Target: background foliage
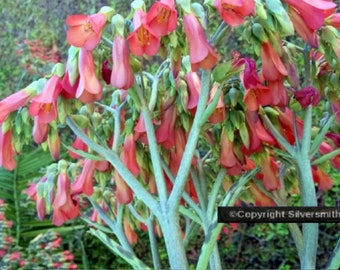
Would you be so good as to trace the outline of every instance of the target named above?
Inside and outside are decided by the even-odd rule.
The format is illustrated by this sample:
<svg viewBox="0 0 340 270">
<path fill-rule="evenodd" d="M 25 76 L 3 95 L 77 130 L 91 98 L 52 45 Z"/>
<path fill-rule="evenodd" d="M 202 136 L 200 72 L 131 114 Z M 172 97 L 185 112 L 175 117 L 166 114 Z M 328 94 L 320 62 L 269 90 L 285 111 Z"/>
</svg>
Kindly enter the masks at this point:
<svg viewBox="0 0 340 270">
<path fill-rule="evenodd" d="M 29 50 L 25 40 L 36 41 L 41 39 L 41 46 L 45 48 L 47 52 L 55 50 L 62 61 L 66 59 L 65 55 L 67 48 L 65 41 L 66 26 L 64 22 L 68 15 L 78 13 L 95 13 L 104 5 L 115 6 L 123 15 L 128 12 L 130 1 L 118 0 L 86 0 L 82 1 L 60 0 L 17 0 L 11 1 L 5 0 L 0 2 L 1 17 L 0 21 L 2 28 L 6 31 L 0 31 L 0 98 L 20 89 L 36 78 L 42 73 L 49 72 L 53 63 L 33 57 Z M 224 268 L 250 268 L 294 269 L 298 267 L 298 260 L 295 248 L 286 224 L 260 224 L 254 225 L 240 224 L 237 231 L 232 231 L 228 234 L 222 234 L 219 243 Z M 27 200 L 27 196 L 23 193 L 30 179 L 39 175 L 39 168 L 49 163 L 49 153 L 46 153 L 32 145 L 20 158 L 17 169 L 12 173 L 0 168 L 0 196 L 9 206 L 6 213 L 8 218 L 13 220 L 12 235 L 16 240 L 18 246 L 27 247 L 30 241 L 40 232 L 44 232 L 52 227 L 49 221 L 37 222 L 36 215 L 32 204 Z M 66 238 L 65 247 L 73 251 L 76 257 L 75 261 L 80 268 L 102 269 L 107 268 L 124 268 L 128 267 L 121 258 L 116 258 L 97 240 L 87 233 L 84 223 L 79 221 L 54 229 L 61 233 Z M 328 258 L 340 235 L 338 224 L 322 224 L 321 229 L 318 267 L 322 268 L 328 262 L 321 259 Z M 319 193 L 319 200 L 328 206 L 339 206 L 340 202 L 334 198 L 339 198 L 339 177 L 334 176 L 333 179 L 337 179 L 332 190 L 325 193 Z M 137 245 L 137 256 L 151 259 L 150 251 L 144 249 L 143 241 L 148 238 L 143 233 L 139 235 L 140 241 Z M 199 252 L 198 248 L 203 240 L 198 232 L 196 241 L 198 245 L 192 244 L 190 255 L 193 265 Z M 239 47 L 245 42 L 234 38 L 233 44 L 224 44 L 232 48 Z M 164 245 L 160 245 L 161 258 L 166 256 Z M 34 72 L 29 73 L 28 66 L 32 64 Z"/>
</svg>

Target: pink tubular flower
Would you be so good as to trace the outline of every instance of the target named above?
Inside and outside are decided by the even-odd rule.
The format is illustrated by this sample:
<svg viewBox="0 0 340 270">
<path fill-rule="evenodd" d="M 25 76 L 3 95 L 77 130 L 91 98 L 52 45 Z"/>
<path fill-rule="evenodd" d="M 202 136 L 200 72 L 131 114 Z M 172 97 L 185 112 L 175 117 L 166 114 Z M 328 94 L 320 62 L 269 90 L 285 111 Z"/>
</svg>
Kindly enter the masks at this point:
<svg viewBox="0 0 340 270">
<path fill-rule="evenodd" d="M 92 102 L 96 100 L 100 100 L 102 96 L 102 86 L 97 77 L 95 71 L 94 61 L 93 56 L 91 52 L 84 49 L 80 49 L 79 56 L 79 70 L 80 78 L 78 86 L 76 93 L 76 98 L 85 103 Z"/>
<path fill-rule="evenodd" d="M 28 110 L 29 114 L 33 116 L 39 116 L 39 121 L 46 124 L 51 122 L 56 119 L 58 115 L 57 106 L 57 100 L 60 93 L 62 89 L 61 83 L 61 79 L 57 75 L 53 75 L 47 82 L 43 89 L 41 93 L 37 95 L 33 98 Z"/>
<path fill-rule="evenodd" d="M 134 30 L 128 37 L 128 41 L 130 49 L 133 55 L 140 56 L 144 54 L 148 56 L 156 55 L 160 46 L 160 39 L 150 28 L 146 21 L 146 14 L 143 10 L 139 10 L 135 12 L 133 20 Z"/>
<path fill-rule="evenodd" d="M 335 13 L 329 16 L 325 19 L 325 23 L 334 27 L 338 29 L 340 29 L 340 13 Z"/>
<path fill-rule="evenodd" d="M 52 221 L 54 225 L 59 226 L 65 222 L 78 216 L 80 212 L 79 211 L 78 203 L 71 197 L 70 190 L 70 184 L 69 179 L 66 173 L 61 172 L 58 176 L 57 183 L 57 190 L 54 201 L 52 206 L 53 208 L 53 216 Z"/>
<path fill-rule="evenodd" d="M 314 182 L 318 184 L 318 189 L 323 190 L 327 190 L 331 189 L 333 185 L 333 181 L 330 176 L 323 171 L 318 167 L 312 167 L 312 173 Z"/>
<path fill-rule="evenodd" d="M 84 152 L 87 152 L 88 150 L 88 146 L 78 137 L 76 137 L 76 138 L 72 144 L 71 147 L 76 148 L 74 149 L 80 150 Z M 71 150 L 68 150 L 70 157 L 76 159 L 81 158 L 81 156 Z M 85 134 L 87 134 L 87 131 L 85 131 Z"/>
<path fill-rule="evenodd" d="M 157 143 L 158 143 L 162 144 L 165 148 L 169 149 L 175 145 L 175 134 L 176 112 L 176 107 L 174 103 L 170 104 L 171 105 L 165 104 L 163 106 L 163 111 L 161 119 L 161 123 L 159 127 L 156 131 L 156 135 Z"/>
<path fill-rule="evenodd" d="M 111 85 L 117 88 L 126 90 L 130 88 L 134 83 L 134 75 L 131 67 L 129 61 L 129 54 L 127 44 L 125 38 L 118 35 L 116 35 L 113 41 L 112 48 L 112 61 L 113 63 L 111 75 L 111 79 L 110 81 Z"/>
<path fill-rule="evenodd" d="M 318 91 L 314 88 L 310 86 L 308 86 L 300 90 L 294 92 L 294 97 L 300 104 L 302 108 L 306 108 L 307 107 L 311 104 L 314 106 L 317 106 L 320 100 L 320 97 Z"/>
<path fill-rule="evenodd" d="M 337 5 L 331 1 L 323 0 L 302 0 L 298 1 L 294 0 L 284 0 L 287 4 L 297 10 L 303 20 L 310 29 L 314 30 L 318 30 L 324 23 L 324 21 L 328 14 L 333 12 Z"/>
<path fill-rule="evenodd" d="M 279 174 L 279 167 L 277 163 L 272 157 L 268 155 L 268 156 L 262 159 L 261 162 L 262 172 L 258 174 L 257 173 L 257 177 L 263 181 L 263 185 L 267 191 L 272 191 L 280 188 L 280 182 L 278 174 Z"/>
<path fill-rule="evenodd" d="M 208 42 L 206 38 L 202 27 L 198 20 L 193 13 L 183 15 L 183 20 L 184 30 L 188 40 L 189 46 L 189 52 L 191 67 L 192 71 L 197 71 L 198 68 L 207 69 L 211 69 L 215 65 L 218 60 L 218 56 Z"/>
<path fill-rule="evenodd" d="M 121 156 L 121 160 L 134 176 L 137 177 L 139 174 L 140 169 L 136 158 L 136 143 L 135 138 L 133 133 L 126 135 L 123 147 L 123 151 Z"/>
<path fill-rule="evenodd" d="M 148 11 L 146 19 L 147 23 L 152 31 L 159 37 L 164 36 L 175 30 L 177 26 L 177 12 L 175 6 L 174 0 L 161 0 L 154 3 Z"/>
<path fill-rule="evenodd" d="M 319 44 L 318 36 L 317 31 L 312 29 L 309 27 L 301 16 L 295 9 L 291 8 L 292 9 L 289 9 L 288 13 L 293 24 L 294 28 L 304 41 L 314 48 L 318 48 Z"/>
<path fill-rule="evenodd" d="M 93 193 L 93 180 L 95 169 L 96 161 L 92 160 L 86 159 L 81 173 L 74 182 L 71 183 L 71 189 L 74 195 L 75 194 L 82 194 L 82 193 L 90 197 Z"/>
<path fill-rule="evenodd" d="M 10 129 L 4 133 L 2 132 L 2 128 L 0 124 L 0 167 L 3 167 L 8 170 L 13 170 L 16 166 L 16 162 L 14 158 L 15 154 L 16 154 L 14 149 L 12 145 L 12 132 Z"/>
<path fill-rule="evenodd" d="M 287 76 L 288 72 L 286 68 L 278 54 L 274 50 L 269 42 L 264 42 L 262 45 L 261 51 L 262 65 L 262 70 L 264 78 L 269 81 L 276 81 L 280 80 L 283 76 Z"/>
<path fill-rule="evenodd" d="M 48 137 L 49 125 L 48 123 L 41 122 L 39 116 L 36 116 L 35 118 L 34 116 L 33 134 L 33 138 L 35 142 L 39 144 L 46 141 Z"/>
<path fill-rule="evenodd" d="M 78 47 L 82 47 L 88 50 L 92 50 L 96 47 L 100 40 L 101 36 L 101 31 L 105 26 L 106 22 L 106 18 L 104 14 L 94 14 L 90 16 L 82 14 L 70 15 L 66 20 L 66 24 L 70 27 L 67 32 L 67 36 L 66 37 L 69 44 Z"/>
<path fill-rule="evenodd" d="M 200 93 L 201 89 L 201 83 L 200 78 L 196 72 L 188 72 L 185 76 L 184 78 L 187 84 L 188 91 L 189 97 L 186 108 L 189 110 L 192 110 L 196 108 L 198 103 Z"/>
<path fill-rule="evenodd" d="M 244 18 L 249 15 L 255 12 L 255 1 L 253 0 L 215 0 L 214 5 L 218 10 L 224 22 L 234 27 L 240 25 L 244 22 Z"/>
<path fill-rule="evenodd" d="M 130 203 L 133 199 L 133 193 L 131 189 L 117 171 L 115 170 L 113 174 L 113 178 L 116 185 L 116 198 L 118 203 L 122 204 L 126 204 Z"/>
<path fill-rule="evenodd" d="M 0 124 L 7 118 L 10 113 L 17 110 L 28 102 L 34 94 L 35 92 L 28 88 L 28 89 L 25 88 L 7 97 L 0 101 Z"/>
</svg>

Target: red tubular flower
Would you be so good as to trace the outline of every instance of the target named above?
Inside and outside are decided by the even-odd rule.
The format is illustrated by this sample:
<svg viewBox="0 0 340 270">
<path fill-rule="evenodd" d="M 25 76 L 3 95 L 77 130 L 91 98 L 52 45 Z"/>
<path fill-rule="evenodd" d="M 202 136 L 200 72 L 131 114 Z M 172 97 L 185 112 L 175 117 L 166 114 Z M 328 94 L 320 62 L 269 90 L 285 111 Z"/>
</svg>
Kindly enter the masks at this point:
<svg viewBox="0 0 340 270">
<path fill-rule="evenodd" d="M 193 13 L 183 15 L 183 24 L 185 33 L 188 40 L 189 46 L 189 52 L 191 67 L 192 71 L 197 71 L 198 68 L 207 69 L 211 69 L 215 65 L 218 60 L 218 56 L 208 42 L 206 38 L 202 27 L 198 20 Z"/>
<path fill-rule="evenodd" d="M 322 142 L 320 145 L 319 149 L 320 153 L 324 155 L 333 151 L 334 150 L 332 146 L 329 144 L 325 142 Z M 332 166 L 336 169 L 340 169 L 340 154 L 330 159 Z M 338 147 L 337 145 L 336 147 Z"/>
<path fill-rule="evenodd" d="M 163 106 L 163 111 L 161 119 L 161 123 L 157 130 L 156 131 L 156 135 L 157 143 L 158 143 L 162 144 L 165 148 L 169 149 L 175 145 L 175 134 L 176 112 L 176 107 L 174 103 L 173 103 L 169 105 L 165 104 Z"/>
<path fill-rule="evenodd" d="M 72 144 L 71 147 L 76 148 L 74 149 L 80 150 L 84 152 L 87 152 L 88 150 L 88 146 L 78 137 L 76 137 L 76 138 Z M 71 150 L 68 150 L 69 156 L 75 159 L 81 158 L 82 157 Z M 87 131 L 85 131 L 85 134 L 87 134 Z"/>
<path fill-rule="evenodd" d="M 274 50 L 269 42 L 266 42 L 262 43 L 261 51 L 262 65 L 262 72 L 265 79 L 269 81 L 276 81 L 280 80 L 283 76 L 287 76 L 288 72 L 286 68 L 278 54 Z"/>
<path fill-rule="evenodd" d="M 157 36 L 161 37 L 166 35 L 175 30 L 177 26 L 177 12 L 175 6 L 174 0 L 162 0 L 154 3 L 149 10 L 146 17 L 146 20 L 149 27 Z"/>
<path fill-rule="evenodd" d="M 300 104 L 302 108 L 306 108 L 307 107 L 311 104 L 314 106 L 317 106 L 320 100 L 320 97 L 318 91 L 314 88 L 310 86 L 308 86 L 300 90 L 294 92 L 294 97 Z"/>
<path fill-rule="evenodd" d="M 128 41 L 131 53 L 137 56 L 141 56 L 144 54 L 151 56 L 156 55 L 160 46 L 160 38 L 152 31 L 147 23 L 146 18 L 146 12 L 139 10 L 135 12 L 133 20 L 134 30 L 128 37 Z"/>
<path fill-rule="evenodd" d="M 133 199 L 133 193 L 131 189 L 117 171 L 115 170 L 113 174 L 113 178 L 116 185 L 116 198 L 118 203 L 122 204 L 126 204 L 130 203 Z"/>
<path fill-rule="evenodd" d="M 36 143 L 41 144 L 41 143 L 46 141 L 48 136 L 49 126 L 49 124 L 41 122 L 39 116 L 36 116 L 35 118 L 34 116 L 33 134 L 33 138 Z"/>
<path fill-rule="evenodd" d="M 258 76 L 257 70 L 256 63 L 253 59 L 246 57 L 244 58 L 237 58 L 236 61 L 233 61 L 233 66 L 237 68 L 242 66 L 243 65 L 244 65 L 244 69 L 240 72 L 240 78 L 243 84 L 246 89 L 256 88 L 261 82 Z"/>
<path fill-rule="evenodd" d="M 28 110 L 29 114 L 33 116 L 39 116 L 40 122 L 46 124 L 51 122 L 56 119 L 58 115 L 57 106 L 57 100 L 60 93 L 62 89 L 61 83 L 61 79 L 57 75 L 53 75 L 47 82 L 43 89 L 41 93 L 37 95 L 33 98 Z"/>
<path fill-rule="evenodd" d="M 214 111 L 211 115 L 208 120 L 210 123 L 214 123 L 214 124 L 223 122 L 225 118 L 226 113 L 224 101 L 224 98 L 223 91 L 220 95 L 218 102 Z M 210 98 L 208 102 L 209 104 L 211 101 L 214 97 L 217 91 L 220 84 L 216 83 L 212 86 L 212 88 L 210 92 Z"/>
<path fill-rule="evenodd" d="M 323 190 L 327 190 L 331 189 L 333 185 L 333 181 L 330 176 L 320 169 L 321 168 L 316 167 L 312 167 L 312 173 L 314 182 L 318 184 L 318 189 Z"/>
<path fill-rule="evenodd" d="M 192 110 L 196 108 L 198 103 L 200 93 L 201 89 L 201 83 L 200 78 L 196 72 L 188 72 L 185 76 L 184 78 L 187 84 L 188 94 L 189 97 L 188 100 L 186 108 L 189 110 Z"/>
<path fill-rule="evenodd" d="M 31 99 L 35 92 L 28 88 L 28 89 L 25 88 L 7 97 L 0 101 L 0 125 L 7 118 L 10 113 L 17 110 L 21 107 L 23 106 Z"/>
<path fill-rule="evenodd" d="M 127 43 L 124 37 L 120 37 L 119 35 L 116 35 L 113 41 L 112 48 L 112 60 L 113 64 L 112 69 L 110 83 L 111 81 L 111 85 L 117 88 L 126 90 L 130 88 L 134 83 L 134 75 L 131 67 L 129 61 L 129 54 L 128 50 Z"/>
<path fill-rule="evenodd" d="M 255 1 L 253 0 L 215 0 L 214 5 L 218 10 L 224 22 L 234 27 L 237 26 L 241 25 L 244 21 L 245 17 L 255 12 Z"/>
<path fill-rule="evenodd" d="M 340 13 L 335 13 L 329 16 L 325 19 L 325 23 L 334 27 L 338 29 L 340 29 Z"/>
<path fill-rule="evenodd" d="M 291 8 L 290 8 L 288 12 L 290 18 L 293 24 L 294 28 L 304 41 L 314 48 L 318 48 L 319 47 L 319 43 L 317 31 L 312 29 L 307 25 L 305 21 L 301 16 L 295 9 Z"/>
<path fill-rule="evenodd" d="M 105 26 L 106 22 L 106 18 L 104 14 L 94 14 L 90 16 L 82 14 L 70 15 L 66 20 L 66 24 L 71 27 L 67 31 L 66 37 L 69 44 L 78 47 L 82 47 L 87 50 L 92 50 L 96 47 L 100 40 L 101 36 L 101 31 Z"/>
<path fill-rule="evenodd" d="M 294 0 L 284 0 L 288 5 L 296 9 L 296 10 L 300 15 L 308 27 L 313 30 L 318 30 L 324 23 L 325 18 L 329 15 L 326 14 L 332 13 L 336 8 L 336 4 L 331 1 L 323 0 L 302 0 L 298 1 Z"/>
<path fill-rule="evenodd" d="M 257 177 L 263 181 L 263 186 L 264 186 L 266 190 L 271 191 L 276 190 L 280 188 L 280 181 L 278 175 L 279 171 L 279 167 L 276 161 L 269 155 L 262 159 L 261 158 L 261 162 L 262 172 L 257 174 Z"/>
<path fill-rule="evenodd" d="M 100 100 L 102 96 L 102 86 L 97 77 L 95 71 L 93 56 L 91 52 L 84 49 L 80 49 L 79 56 L 79 70 L 80 78 L 78 86 L 76 93 L 76 98 L 85 103 L 92 102 L 96 100 Z"/>
<path fill-rule="evenodd" d="M 282 135 L 287 139 L 289 143 L 294 144 L 295 142 L 294 130 L 293 123 L 293 111 L 287 108 L 286 107 L 284 113 L 280 110 L 277 111 L 279 112 L 278 119 L 281 126 Z M 303 134 L 303 122 L 297 116 L 296 118 L 296 122 L 298 138 L 301 139 Z"/>
<path fill-rule="evenodd" d="M 94 190 L 93 187 L 93 180 L 95 169 L 96 161 L 87 159 L 84 162 L 83 168 L 81 174 L 77 177 L 75 181 L 71 183 L 71 189 L 73 194 L 84 194 L 88 196 L 92 195 Z"/>
<path fill-rule="evenodd" d="M 249 190 L 250 190 L 253 196 L 253 198 L 255 202 L 255 206 L 276 206 L 276 203 L 269 197 L 258 188 L 255 183 L 252 182 L 249 186 Z"/>
<path fill-rule="evenodd" d="M 15 154 L 16 154 L 13 146 L 12 145 L 12 132 L 10 129 L 4 133 L 2 132 L 2 128 L 0 124 L 0 167 L 3 167 L 8 170 L 14 170 L 16 166 L 16 162 L 14 158 Z"/>
<path fill-rule="evenodd" d="M 246 90 L 244 94 L 243 100 L 246 105 L 248 110 L 251 111 L 257 111 L 259 108 L 259 106 L 273 105 L 273 95 L 271 91 L 268 87 L 258 84 L 257 86 L 253 88 L 247 89 Z"/>
<path fill-rule="evenodd" d="M 130 134 L 126 135 L 123 147 L 123 151 L 121 156 L 121 160 L 134 176 L 137 177 L 139 174 L 140 170 L 136 157 L 136 143 L 135 139 L 134 134 Z"/>
<path fill-rule="evenodd" d="M 61 172 L 58 176 L 57 183 L 57 190 L 54 201 L 52 206 L 53 208 L 53 214 L 52 223 L 57 226 L 61 225 L 65 222 L 71 219 L 75 218 L 80 214 L 78 204 L 78 202 L 74 200 L 71 196 L 70 191 L 70 184 L 69 179 L 66 173 Z"/>
<path fill-rule="evenodd" d="M 123 223 L 124 232 L 125 234 L 127 239 L 130 244 L 136 244 L 138 240 L 138 236 L 134 230 L 133 229 L 129 222 L 129 220 L 125 217 L 124 216 Z"/>
</svg>

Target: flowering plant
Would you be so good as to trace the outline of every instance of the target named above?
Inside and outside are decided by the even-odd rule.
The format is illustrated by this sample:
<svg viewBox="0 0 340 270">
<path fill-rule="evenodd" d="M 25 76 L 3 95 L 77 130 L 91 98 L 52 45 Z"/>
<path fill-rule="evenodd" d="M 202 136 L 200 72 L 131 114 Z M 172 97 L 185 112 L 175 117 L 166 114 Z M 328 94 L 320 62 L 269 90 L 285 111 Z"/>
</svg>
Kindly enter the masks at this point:
<svg viewBox="0 0 340 270">
<path fill-rule="evenodd" d="M 337 169 L 340 151 L 336 150 L 340 103 L 337 91 L 339 55 L 338 17 L 334 1 L 312 0 L 231 1 L 225 0 L 206 1 L 204 5 L 184 0 L 160 0 L 146 8 L 142 0 L 131 3 L 131 13 L 125 18 L 109 7 L 103 7 L 98 13 L 90 15 L 80 14 L 70 15 L 65 22 L 69 26 L 66 38 L 70 46 L 66 63 L 57 63 L 50 75 L 36 81 L 0 102 L 0 165 L 11 171 L 16 167 L 15 156 L 21 152 L 25 143 L 34 142 L 49 150 L 55 162 L 45 169 L 45 175 L 30 185 L 27 193 L 36 203 L 39 219 L 51 214 L 54 225 L 58 225 L 80 216 L 91 225 L 90 232 L 135 268 L 150 268 L 133 252 L 133 245 L 137 240 L 136 230 L 148 229 L 154 268 L 160 269 L 155 233 L 164 237 L 171 269 L 188 269 L 185 249 L 192 236 L 200 229 L 205 239 L 198 260 L 197 269 L 221 269 L 221 262 L 217 245 L 217 238 L 225 225 L 217 223 L 217 206 L 230 206 L 244 203 L 260 206 L 289 205 L 290 194 L 300 194 L 302 206 L 317 206 L 316 190 L 326 190 L 332 188 L 332 180 L 328 174 L 329 167 L 323 165 L 329 161 Z M 296 244 L 302 269 L 315 269 L 317 246 L 318 224 L 303 223 L 302 230 L 294 223 L 289 228 Z M 250 44 L 244 52 L 239 52 L 231 44 L 236 36 L 241 44 Z M 316 109 L 324 111 L 322 119 L 313 119 L 313 113 Z M 336 266 L 338 254 L 337 248 L 329 266 Z M 213 18 L 221 23 L 217 28 L 209 20 Z M 116 234 L 117 241 L 108 237 L 107 232 Z M 89 201 L 91 205 L 91 214 L 87 215 Z"/>
</svg>

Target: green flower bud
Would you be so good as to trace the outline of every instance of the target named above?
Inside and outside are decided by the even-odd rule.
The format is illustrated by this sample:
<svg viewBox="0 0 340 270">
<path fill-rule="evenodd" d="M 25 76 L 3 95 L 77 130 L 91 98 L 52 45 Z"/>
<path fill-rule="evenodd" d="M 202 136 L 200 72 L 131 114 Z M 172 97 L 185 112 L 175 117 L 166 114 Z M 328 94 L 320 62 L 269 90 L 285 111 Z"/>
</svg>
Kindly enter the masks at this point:
<svg viewBox="0 0 340 270">
<path fill-rule="evenodd" d="M 268 39 L 268 38 L 262 25 L 258 23 L 254 23 L 252 26 L 252 31 L 253 35 L 261 41 L 261 43 L 263 43 L 269 40 Z"/>
</svg>

